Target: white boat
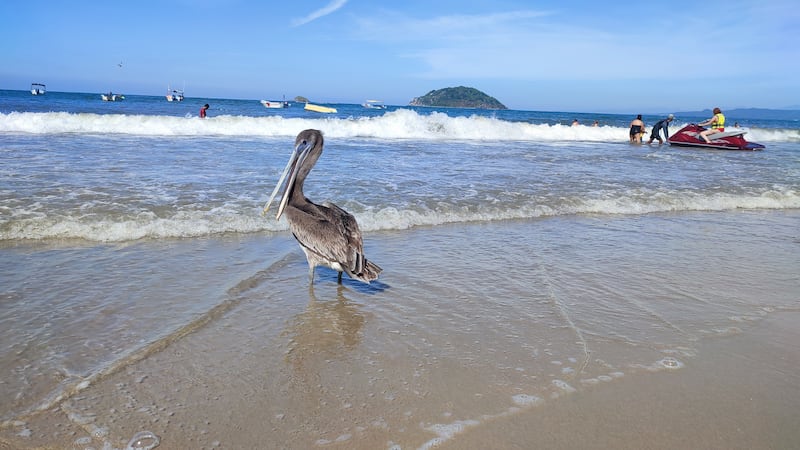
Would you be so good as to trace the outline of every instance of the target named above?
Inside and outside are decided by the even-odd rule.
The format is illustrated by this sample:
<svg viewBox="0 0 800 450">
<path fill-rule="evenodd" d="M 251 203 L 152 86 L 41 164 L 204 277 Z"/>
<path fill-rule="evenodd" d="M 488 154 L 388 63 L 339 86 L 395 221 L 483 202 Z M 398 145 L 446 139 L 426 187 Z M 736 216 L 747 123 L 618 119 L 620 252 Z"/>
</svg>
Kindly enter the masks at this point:
<svg viewBox="0 0 800 450">
<path fill-rule="evenodd" d="M 121 94 L 115 94 L 111 92 L 107 93 L 109 94 L 101 94 L 101 99 L 104 101 L 119 101 L 124 100 L 125 97 Z"/>
<path fill-rule="evenodd" d="M 182 90 L 170 90 L 168 86 L 168 90 L 166 96 L 167 101 L 172 102 L 176 101 L 179 102 L 184 100 L 184 91 Z"/>
<path fill-rule="evenodd" d="M 337 109 L 330 107 L 322 106 L 309 103 L 306 103 L 304 109 L 306 110 L 318 112 L 323 113 L 336 113 Z"/>
<path fill-rule="evenodd" d="M 363 107 L 371 109 L 386 109 L 385 105 L 382 101 L 378 100 L 366 100 L 366 101 L 363 105 Z"/>
<path fill-rule="evenodd" d="M 46 88 L 45 84 L 37 83 L 32 83 L 31 86 L 31 94 L 34 95 L 44 95 L 46 92 Z"/>
<path fill-rule="evenodd" d="M 285 101 L 267 100 L 260 100 L 260 102 L 264 107 L 272 109 L 275 108 L 275 109 L 280 108 L 287 108 L 289 107 L 289 103 Z"/>
</svg>

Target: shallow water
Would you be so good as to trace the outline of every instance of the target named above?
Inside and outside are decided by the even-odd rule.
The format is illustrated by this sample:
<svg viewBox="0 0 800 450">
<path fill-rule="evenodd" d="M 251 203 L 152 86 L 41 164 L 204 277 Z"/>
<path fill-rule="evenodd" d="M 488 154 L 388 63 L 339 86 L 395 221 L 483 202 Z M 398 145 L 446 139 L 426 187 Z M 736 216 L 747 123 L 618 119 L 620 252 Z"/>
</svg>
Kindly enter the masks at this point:
<svg viewBox="0 0 800 450">
<path fill-rule="evenodd" d="M 269 238 L 257 236 L 138 243 L 122 248 L 67 249 L 62 263 L 51 255 L 61 249 L 20 247 L 7 249 L 5 261 L 26 260 L 29 266 L 56 264 L 33 275 L 37 283 L 18 280 L 17 300 L 50 298 L 50 310 L 28 318 L 24 329 L 57 331 L 49 336 L 3 337 L 3 342 L 19 342 L 3 354 L 2 367 L 15 367 L 16 378 L 5 378 L 3 397 L 17 399 L 3 408 L 4 420 L 29 420 L 37 409 L 49 409 L 56 391 L 65 410 L 87 430 L 110 430 L 105 439 L 114 446 L 143 428 L 155 432 L 163 441 L 239 447 L 254 446 L 304 448 L 317 446 L 425 448 L 530 408 L 544 406 L 586 388 L 652 372 L 678 370 L 699 357 L 695 349 L 705 339 L 738 335 L 767 315 L 797 310 L 799 256 L 796 213 L 739 212 L 735 213 L 687 213 L 633 217 L 555 218 L 372 233 L 365 244 L 370 257 L 389 270 L 371 286 L 349 281 L 337 286 L 334 272 L 319 269 L 314 287 L 309 287 L 304 259 L 289 236 Z M 17 347 L 24 341 L 44 342 L 43 355 Z M 57 294 L 44 286 L 55 284 L 68 289 Z M 54 380 L 43 375 L 67 372 Z"/>
<path fill-rule="evenodd" d="M 406 229 L 414 226 L 579 214 L 641 214 L 670 211 L 800 208 L 800 161 L 797 143 L 776 143 L 764 152 L 699 151 L 608 143 L 518 141 L 388 140 L 328 137 L 325 153 L 307 182 L 306 193 L 317 201 L 330 199 L 355 215 L 364 231 Z M 122 242 L 145 238 L 171 238 L 286 230 L 286 225 L 260 216 L 261 210 L 289 155 L 294 138 L 216 137 L 155 138 L 146 136 L 62 134 L 38 136 L 12 134 L 0 140 L 3 181 L 0 187 L 0 242 L 27 239 L 77 238 L 91 241 Z"/>
</svg>

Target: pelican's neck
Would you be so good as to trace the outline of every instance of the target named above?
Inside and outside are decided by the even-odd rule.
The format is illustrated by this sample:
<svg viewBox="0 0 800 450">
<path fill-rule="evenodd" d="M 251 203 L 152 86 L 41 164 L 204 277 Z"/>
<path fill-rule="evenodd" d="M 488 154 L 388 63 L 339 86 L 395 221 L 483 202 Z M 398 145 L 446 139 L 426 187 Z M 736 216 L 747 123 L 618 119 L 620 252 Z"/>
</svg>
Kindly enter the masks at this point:
<svg viewBox="0 0 800 450">
<path fill-rule="evenodd" d="M 299 175 L 291 189 L 289 203 L 291 205 L 298 205 L 305 204 L 309 201 L 305 198 L 303 190 L 305 178 L 305 174 L 301 174 L 302 176 L 301 178 Z"/>
</svg>

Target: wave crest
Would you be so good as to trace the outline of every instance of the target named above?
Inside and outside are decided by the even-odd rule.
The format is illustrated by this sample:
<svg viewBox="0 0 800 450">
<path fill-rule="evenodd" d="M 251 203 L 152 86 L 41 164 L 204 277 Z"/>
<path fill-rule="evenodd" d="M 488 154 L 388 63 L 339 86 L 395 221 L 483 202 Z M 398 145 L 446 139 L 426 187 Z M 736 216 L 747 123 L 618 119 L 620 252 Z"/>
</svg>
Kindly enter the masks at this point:
<svg viewBox="0 0 800 450">
<path fill-rule="evenodd" d="M 350 208 L 357 219 L 362 231 L 401 230 L 422 226 L 436 226 L 445 224 L 538 218 L 556 216 L 588 214 L 605 215 L 634 215 L 669 212 L 696 211 L 722 211 L 742 209 L 763 210 L 800 209 L 800 193 L 793 190 L 771 190 L 758 194 L 740 195 L 727 193 L 707 194 L 696 193 L 650 194 L 634 194 L 611 198 L 563 198 L 557 203 L 547 203 L 533 199 L 521 205 L 515 204 L 470 205 L 441 202 L 434 209 L 417 206 L 398 208 L 392 206 L 364 207 L 358 210 Z M 198 237 L 234 233 L 285 232 L 288 228 L 285 221 L 276 222 L 273 217 L 260 216 L 260 206 L 250 210 L 219 215 L 210 214 L 206 211 L 180 211 L 166 217 L 144 214 L 134 217 L 116 217 L 91 218 L 70 215 L 29 217 L 0 222 L 0 241 L 18 239 L 38 240 L 51 239 L 76 239 L 105 242 L 119 242 L 147 239 Z"/>
<path fill-rule="evenodd" d="M 359 137 L 391 139 L 444 140 L 541 141 L 568 141 L 609 142 L 626 141 L 628 128 L 616 126 L 603 126 L 597 127 L 542 124 L 511 121 L 476 115 L 465 117 L 453 117 L 437 112 L 423 114 L 407 109 L 398 109 L 379 116 L 365 117 L 286 118 L 279 116 L 259 117 L 224 115 L 203 119 L 191 116 L 141 115 L 50 112 L 44 113 L 22 112 L 0 113 L 0 132 L 42 134 L 81 133 L 90 134 L 152 136 L 256 136 L 273 137 L 294 136 L 301 130 L 308 128 L 323 129 L 328 136 L 340 138 L 354 138 Z M 750 139 L 766 142 L 800 142 L 800 130 L 755 128 L 750 130 Z"/>
</svg>

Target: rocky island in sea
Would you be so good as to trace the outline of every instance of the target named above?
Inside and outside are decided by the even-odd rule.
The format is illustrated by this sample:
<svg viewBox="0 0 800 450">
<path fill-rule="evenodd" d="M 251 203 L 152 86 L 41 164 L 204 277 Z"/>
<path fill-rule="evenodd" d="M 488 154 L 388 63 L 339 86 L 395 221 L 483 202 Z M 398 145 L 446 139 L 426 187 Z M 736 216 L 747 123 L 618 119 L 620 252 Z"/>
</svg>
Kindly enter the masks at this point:
<svg viewBox="0 0 800 450">
<path fill-rule="evenodd" d="M 496 99 L 484 93 L 477 89 L 469 87 L 459 86 L 433 90 L 422 96 L 412 99 L 409 105 L 414 106 L 441 107 L 473 108 L 506 110 L 509 109 Z"/>
</svg>

